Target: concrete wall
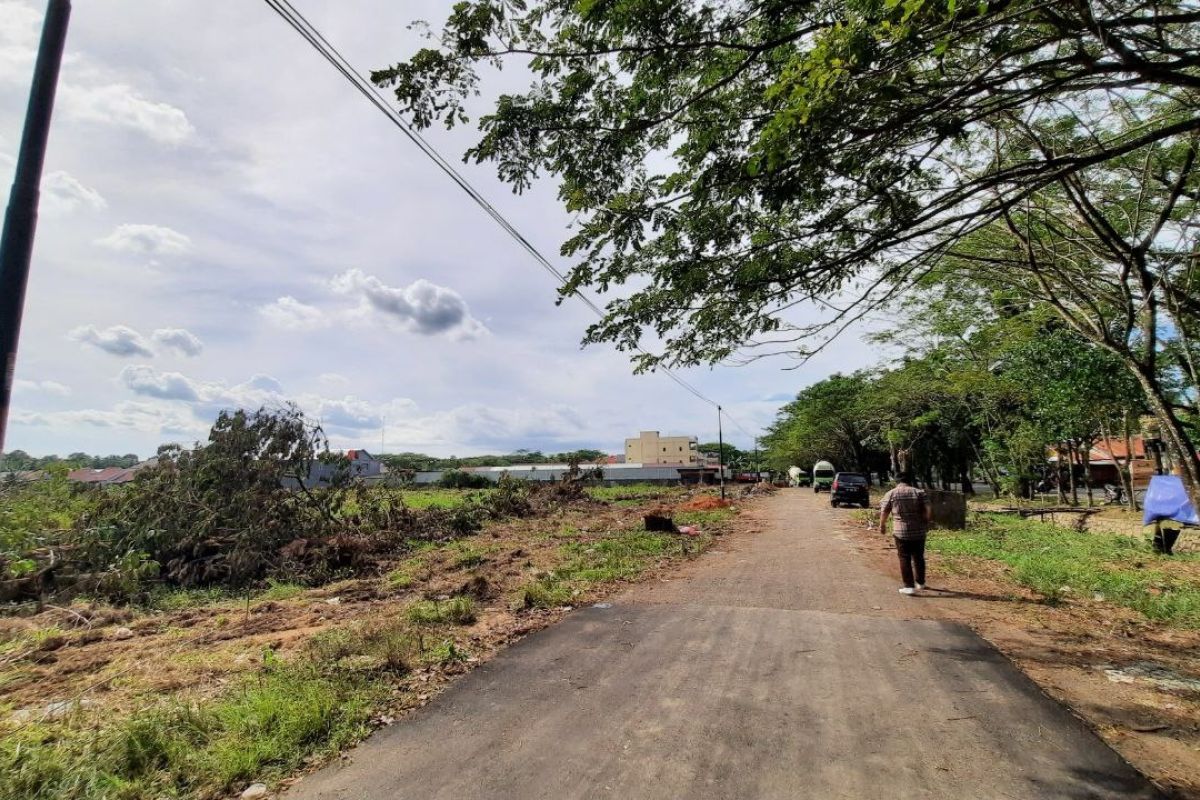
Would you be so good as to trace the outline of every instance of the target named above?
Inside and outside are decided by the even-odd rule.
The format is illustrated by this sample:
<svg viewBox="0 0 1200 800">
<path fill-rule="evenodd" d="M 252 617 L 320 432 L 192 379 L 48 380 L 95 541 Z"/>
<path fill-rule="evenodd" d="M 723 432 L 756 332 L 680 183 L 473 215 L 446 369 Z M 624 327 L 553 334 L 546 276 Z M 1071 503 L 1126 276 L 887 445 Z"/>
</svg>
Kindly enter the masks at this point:
<svg viewBox="0 0 1200 800">
<path fill-rule="evenodd" d="M 700 455 L 696 446 L 697 442 L 696 438 L 683 436 L 663 437 L 656 431 L 644 431 L 636 438 L 626 439 L 625 456 L 626 462 L 651 465 L 662 464 L 678 464 L 695 465 L 700 464 Z"/>
</svg>

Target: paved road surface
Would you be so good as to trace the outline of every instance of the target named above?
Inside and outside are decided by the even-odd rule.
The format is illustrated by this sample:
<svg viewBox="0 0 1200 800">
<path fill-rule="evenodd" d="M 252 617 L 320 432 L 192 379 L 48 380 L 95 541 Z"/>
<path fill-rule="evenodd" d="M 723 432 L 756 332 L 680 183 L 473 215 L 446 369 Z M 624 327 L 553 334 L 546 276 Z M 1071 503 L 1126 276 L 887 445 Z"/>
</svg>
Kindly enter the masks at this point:
<svg viewBox="0 0 1200 800">
<path fill-rule="evenodd" d="M 946 600 L 901 597 L 895 583 L 870 570 L 836 528 L 836 512 L 810 493 L 791 489 L 761 502 L 753 513 L 762 521 L 762 533 L 736 537 L 688 567 L 683 578 L 634 589 L 606 608 L 588 608 L 507 650 L 410 718 L 375 735 L 355 751 L 351 761 L 306 778 L 287 795 L 292 800 L 435 798 L 510 800 L 577 798 L 880 798 L 1157 798 L 1150 786 L 1076 719 L 1044 695 L 994 649 L 963 626 L 930 618 Z"/>
</svg>

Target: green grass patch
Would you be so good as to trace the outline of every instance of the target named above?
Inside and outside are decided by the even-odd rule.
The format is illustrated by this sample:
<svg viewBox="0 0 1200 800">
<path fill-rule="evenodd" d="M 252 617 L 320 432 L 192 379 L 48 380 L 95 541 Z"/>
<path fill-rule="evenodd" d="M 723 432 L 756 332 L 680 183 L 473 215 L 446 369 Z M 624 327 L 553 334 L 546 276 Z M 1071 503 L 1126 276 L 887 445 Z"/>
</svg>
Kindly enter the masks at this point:
<svg viewBox="0 0 1200 800">
<path fill-rule="evenodd" d="M 630 484 L 632 485 L 587 487 L 585 491 L 594 499 L 606 501 L 618 506 L 631 506 L 640 505 L 653 500 L 664 500 L 676 498 L 681 496 L 686 492 L 681 487 L 663 486 L 648 484 Z"/>
<path fill-rule="evenodd" d="M 699 510 L 681 510 L 673 513 L 673 520 L 678 525 L 693 525 L 702 527 L 719 525 L 731 519 L 736 513 L 731 507 Z"/>
<path fill-rule="evenodd" d="M 465 504 L 472 495 L 485 496 L 489 490 L 476 490 L 472 491 L 452 489 L 429 488 L 431 489 L 417 489 L 404 491 L 401 496 L 407 506 L 414 509 L 437 508 L 454 508 Z"/>
<path fill-rule="evenodd" d="M 1013 579 L 1053 602 L 1072 596 L 1090 598 L 1097 594 L 1107 601 L 1140 612 L 1149 619 L 1181 627 L 1200 628 L 1200 580 L 1183 574 L 1176 566 L 1200 561 L 1199 554 L 1181 554 L 1169 557 L 1156 554 L 1145 540 L 1128 536 L 1098 532 L 1081 533 L 1052 525 L 1005 515 L 980 514 L 965 531 L 934 530 L 928 541 L 929 549 L 948 557 L 967 556 L 998 561 L 1010 567 Z"/>
<path fill-rule="evenodd" d="M 84 712 L 50 722 L 38 722 L 0 733 L 0 800 L 25 800 L 44 797 L 59 800 L 133 800 L 137 798 L 211 798 L 238 792 L 250 781 L 272 781 L 296 771 L 312 757 L 333 754 L 367 735 L 372 710 L 388 693 L 387 675 L 403 672 L 425 657 L 418 637 L 401 624 L 338 627 L 309 638 L 298 657 L 283 662 L 270 650 L 263 650 L 263 670 L 241 679 L 223 696 L 199 705 L 169 701 L 114 721 Z"/>
<path fill-rule="evenodd" d="M 268 588 L 257 595 L 256 599 L 263 601 L 281 601 L 293 598 L 299 595 L 305 591 L 304 587 L 294 583 L 279 581 L 272 579 L 268 579 Z"/>
<path fill-rule="evenodd" d="M 393 570 L 386 575 L 386 580 L 389 587 L 394 589 L 401 590 L 411 587 L 416 582 L 416 576 L 411 569 L 402 566 Z"/>
<path fill-rule="evenodd" d="M 554 608 L 569 604 L 574 594 L 572 587 L 555 576 L 548 576 L 533 581 L 524 585 L 517 591 L 516 605 L 527 609 L 540 608 Z"/>
<path fill-rule="evenodd" d="M 566 540 L 559 546 L 566 557 L 564 563 L 552 572 L 522 586 L 517 593 L 516 606 L 527 608 L 552 608 L 570 604 L 573 598 L 590 586 L 632 579 L 663 559 L 685 557 L 699 553 L 712 541 L 710 536 L 689 537 L 676 534 L 652 533 L 638 529 L 616 532 L 600 538 Z M 725 508 L 722 512 L 733 513 Z"/>
<path fill-rule="evenodd" d="M 485 551 L 466 541 L 460 540 L 452 545 L 453 558 L 452 563 L 456 569 L 469 569 L 480 566 L 487 560 Z"/>
<path fill-rule="evenodd" d="M 454 624 L 465 625 L 474 622 L 476 618 L 474 601 L 470 597 L 458 596 L 443 601 L 433 600 L 419 601 L 408 608 L 407 615 L 410 621 L 420 625 Z"/>
</svg>

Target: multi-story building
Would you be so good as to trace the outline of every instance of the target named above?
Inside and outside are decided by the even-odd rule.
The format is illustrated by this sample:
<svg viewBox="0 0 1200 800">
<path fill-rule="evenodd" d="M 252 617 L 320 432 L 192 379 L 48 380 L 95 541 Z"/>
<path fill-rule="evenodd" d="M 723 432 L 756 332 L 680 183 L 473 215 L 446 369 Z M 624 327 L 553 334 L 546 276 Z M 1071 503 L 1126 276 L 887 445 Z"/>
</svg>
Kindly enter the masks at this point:
<svg viewBox="0 0 1200 800">
<path fill-rule="evenodd" d="M 632 464 L 655 465 L 665 464 L 698 465 L 702 463 L 696 437 L 680 436 L 660 436 L 659 431 L 642 431 L 638 437 L 626 439 L 625 448 L 625 462 Z"/>
</svg>

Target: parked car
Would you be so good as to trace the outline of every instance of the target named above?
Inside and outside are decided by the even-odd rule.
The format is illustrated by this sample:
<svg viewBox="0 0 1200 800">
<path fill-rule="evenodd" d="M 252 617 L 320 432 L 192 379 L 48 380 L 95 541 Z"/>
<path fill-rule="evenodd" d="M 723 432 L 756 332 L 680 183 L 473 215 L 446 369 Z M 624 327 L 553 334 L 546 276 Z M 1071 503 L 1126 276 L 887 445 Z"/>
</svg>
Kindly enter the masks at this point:
<svg viewBox="0 0 1200 800">
<path fill-rule="evenodd" d="M 818 493 L 824 490 L 829 490 L 832 484 L 836 474 L 834 466 L 830 462 L 824 461 L 819 461 L 814 465 L 812 473 L 812 482 L 814 493 Z"/>
<path fill-rule="evenodd" d="M 842 472 L 835 475 L 831 487 L 831 506 L 836 507 L 843 504 L 857 504 L 864 508 L 869 507 L 870 503 L 867 477 L 863 474 L 859 473 Z"/>
</svg>

